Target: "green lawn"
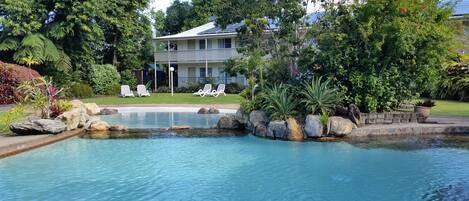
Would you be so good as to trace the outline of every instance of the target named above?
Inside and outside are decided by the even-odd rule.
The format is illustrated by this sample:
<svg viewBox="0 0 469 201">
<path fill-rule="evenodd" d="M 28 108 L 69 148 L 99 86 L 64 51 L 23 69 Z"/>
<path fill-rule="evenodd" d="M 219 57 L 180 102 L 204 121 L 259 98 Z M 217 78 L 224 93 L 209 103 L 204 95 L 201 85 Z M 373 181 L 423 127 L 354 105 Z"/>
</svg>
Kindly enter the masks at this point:
<svg viewBox="0 0 469 201">
<path fill-rule="evenodd" d="M 469 117 L 469 102 L 448 101 L 440 100 L 435 100 L 436 104 L 436 106 L 432 108 L 431 114 L 434 116 L 465 116 Z"/>
<path fill-rule="evenodd" d="M 82 99 L 83 102 L 88 103 L 93 102 L 99 105 L 107 105 L 130 104 L 239 104 L 243 97 L 233 94 L 227 94 L 227 96 L 221 95 L 217 97 L 198 97 L 188 93 L 176 93 L 172 97 L 170 93 L 154 93 L 149 97 L 122 98 L 115 96 L 96 97 L 94 98 Z"/>
</svg>

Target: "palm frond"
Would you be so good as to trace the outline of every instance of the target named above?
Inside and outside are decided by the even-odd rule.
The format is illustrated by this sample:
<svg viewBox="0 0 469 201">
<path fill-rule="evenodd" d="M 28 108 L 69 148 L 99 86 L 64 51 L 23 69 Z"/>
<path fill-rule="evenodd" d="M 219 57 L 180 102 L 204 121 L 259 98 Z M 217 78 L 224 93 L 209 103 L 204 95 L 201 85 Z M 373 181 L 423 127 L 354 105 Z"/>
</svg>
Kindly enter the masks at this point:
<svg viewBox="0 0 469 201">
<path fill-rule="evenodd" d="M 4 39 L 0 42 L 0 51 L 4 51 L 13 50 L 17 49 L 19 44 L 19 40 L 16 38 L 10 37 L 8 37 Z"/>
</svg>

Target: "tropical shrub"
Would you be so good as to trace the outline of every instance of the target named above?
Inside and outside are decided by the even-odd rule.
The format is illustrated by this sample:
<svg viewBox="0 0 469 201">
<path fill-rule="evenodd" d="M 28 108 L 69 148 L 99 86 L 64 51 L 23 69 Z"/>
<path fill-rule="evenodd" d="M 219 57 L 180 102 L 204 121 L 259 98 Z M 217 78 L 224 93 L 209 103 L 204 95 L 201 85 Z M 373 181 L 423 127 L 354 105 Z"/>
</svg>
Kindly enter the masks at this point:
<svg viewBox="0 0 469 201">
<path fill-rule="evenodd" d="M 454 33 L 448 25 L 452 9 L 443 4 L 439 5 L 437 0 L 419 1 L 401 1 L 371 0 L 363 4 L 326 4 L 326 12 L 319 19 L 311 34 L 312 38 L 316 43 L 315 47 L 303 52 L 300 60 L 302 64 L 301 68 L 311 72 L 333 78 L 333 82 L 343 91 L 347 102 L 357 104 L 362 111 L 385 111 L 397 108 L 400 103 L 418 96 L 436 84 L 440 69 L 447 63 L 449 56 L 449 45 Z"/>
<path fill-rule="evenodd" d="M 194 84 L 186 86 L 185 86 L 174 88 L 174 91 L 177 93 L 193 93 L 197 91 L 202 88 L 203 88 L 203 84 Z"/>
<path fill-rule="evenodd" d="M 442 76 L 439 82 L 437 94 L 440 98 L 449 99 L 454 99 L 464 101 L 469 101 L 469 58 L 465 58 L 461 57 L 462 58 L 458 58 L 458 61 L 451 64 L 442 71 Z"/>
<path fill-rule="evenodd" d="M 9 130 L 9 125 L 15 121 L 19 120 L 20 119 L 24 116 L 25 111 L 24 106 L 20 105 L 16 105 L 16 106 L 12 108 L 8 111 L 0 114 L 0 134 L 7 133 Z"/>
<path fill-rule="evenodd" d="M 56 88 L 53 84 L 52 79 L 48 79 L 41 77 L 39 78 L 34 78 L 33 81 L 28 81 L 21 83 L 19 87 L 17 88 L 19 92 L 24 94 L 23 102 L 32 104 L 34 109 L 40 111 L 42 118 L 51 118 L 51 106 L 59 99 L 59 94 L 63 89 Z"/>
<path fill-rule="evenodd" d="M 417 102 L 415 105 L 417 106 L 428 107 L 434 107 L 436 105 L 435 102 L 429 99 L 426 100 Z"/>
<path fill-rule="evenodd" d="M 252 100 L 244 99 L 241 101 L 240 106 L 243 110 L 244 112 L 249 113 L 254 110 L 258 110 L 263 108 L 263 97 L 262 93 L 257 96 L 255 96 Z"/>
<path fill-rule="evenodd" d="M 122 86 L 123 85 L 128 85 L 132 88 L 136 88 L 137 84 L 137 78 L 132 70 L 126 69 L 128 70 L 125 70 L 120 73 L 121 79 Z"/>
<path fill-rule="evenodd" d="M 308 112 L 315 114 L 329 114 L 334 111 L 336 107 L 340 104 L 342 100 L 342 96 L 337 89 L 330 85 L 330 80 L 328 79 L 324 81 L 322 77 L 316 78 L 318 77 L 314 77 L 310 83 L 306 82 L 303 85 L 303 89 L 302 93 L 303 97 L 302 103 L 306 105 Z"/>
<path fill-rule="evenodd" d="M 121 79 L 119 74 L 114 66 L 109 64 L 104 64 L 106 65 L 93 65 L 89 73 L 91 84 L 96 94 L 106 94 L 110 88 L 114 85 L 119 84 Z"/>
<path fill-rule="evenodd" d="M 18 93 L 16 89 L 20 84 L 22 82 L 31 80 L 31 77 L 37 77 L 41 76 L 36 71 L 22 66 L 0 62 L 0 104 L 10 104 L 21 100 L 21 94 Z"/>
<path fill-rule="evenodd" d="M 73 83 L 66 91 L 66 95 L 67 97 L 78 98 L 88 98 L 94 96 L 93 90 L 91 86 L 87 84 L 83 83 Z"/>
<path fill-rule="evenodd" d="M 62 100 L 58 100 L 52 104 L 50 108 L 51 112 L 51 117 L 53 118 L 58 116 L 67 111 L 71 110 L 73 106 L 71 102 L 72 101 Z"/>
<path fill-rule="evenodd" d="M 225 92 L 231 94 L 239 94 L 243 89 L 244 91 L 244 87 L 237 83 L 230 83 L 225 85 Z"/>
<path fill-rule="evenodd" d="M 121 85 L 117 83 L 115 83 L 111 85 L 106 88 L 105 89 L 103 93 L 101 94 L 108 95 L 116 95 L 120 94 L 120 89 Z M 132 87 L 131 88 L 132 90 Z"/>
<path fill-rule="evenodd" d="M 169 87 L 165 86 L 160 86 L 159 88 L 158 86 L 157 92 L 162 93 L 171 93 L 171 89 Z"/>
<path fill-rule="evenodd" d="M 268 114 L 269 114 L 271 119 L 276 120 L 285 120 L 296 115 L 297 113 L 296 109 L 297 103 L 289 91 L 290 90 L 288 86 L 281 84 L 279 85 L 275 85 L 271 87 L 266 87 L 264 92 L 261 96 L 263 100 L 263 107 Z"/>
</svg>

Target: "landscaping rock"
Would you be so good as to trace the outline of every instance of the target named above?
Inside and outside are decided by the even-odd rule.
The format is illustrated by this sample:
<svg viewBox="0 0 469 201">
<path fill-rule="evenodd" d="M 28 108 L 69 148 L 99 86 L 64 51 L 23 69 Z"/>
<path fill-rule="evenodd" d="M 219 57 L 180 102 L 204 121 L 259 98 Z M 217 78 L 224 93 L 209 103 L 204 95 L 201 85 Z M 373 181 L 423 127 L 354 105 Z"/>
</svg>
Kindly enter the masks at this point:
<svg viewBox="0 0 469 201">
<path fill-rule="evenodd" d="M 362 121 L 361 120 L 361 113 L 359 107 L 354 104 L 350 104 L 348 107 L 348 115 L 347 115 L 350 120 L 357 125 L 360 125 Z"/>
<path fill-rule="evenodd" d="M 254 130 L 255 126 L 259 123 L 261 123 L 268 124 L 269 120 L 265 112 L 264 111 L 260 111 L 257 110 L 253 111 L 249 114 L 249 118 L 248 125 L 247 125 L 249 130 Z"/>
<path fill-rule="evenodd" d="M 304 134 L 303 130 L 301 126 L 295 118 L 290 118 L 288 119 L 287 120 L 287 126 L 289 131 L 288 134 L 288 139 L 292 141 L 303 141 L 305 137 Z"/>
<path fill-rule="evenodd" d="M 197 113 L 198 114 L 207 114 L 208 113 L 208 109 L 206 108 L 200 108 Z"/>
<path fill-rule="evenodd" d="M 84 104 L 79 100 L 75 100 L 77 99 L 71 101 L 72 107 L 73 108 L 80 108 L 84 107 Z"/>
<path fill-rule="evenodd" d="M 306 118 L 305 123 L 305 127 L 304 129 L 307 136 L 308 137 L 314 137 L 314 138 L 323 136 L 323 126 L 320 120 L 320 116 L 318 115 L 308 115 Z"/>
<path fill-rule="evenodd" d="M 288 131 L 287 126 L 285 121 L 272 121 L 268 123 L 267 137 L 275 138 L 280 139 L 287 139 L 288 133 Z"/>
<path fill-rule="evenodd" d="M 26 135 L 47 134 L 56 134 L 65 131 L 67 127 L 63 122 L 59 120 L 43 119 L 38 119 L 40 120 L 25 121 L 12 123 L 10 126 L 10 130 L 15 133 L 21 135 Z"/>
<path fill-rule="evenodd" d="M 219 110 L 214 107 L 210 107 L 208 111 L 209 114 L 219 114 L 220 113 Z"/>
<path fill-rule="evenodd" d="M 90 130 L 91 124 L 95 122 L 100 121 L 100 118 L 98 117 L 90 117 L 86 122 L 83 127 L 84 127 L 85 130 Z"/>
<path fill-rule="evenodd" d="M 192 129 L 192 127 L 187 125 L 183 125 L 179 126 L 173 126 L 168 129 L 170 130 L 187 130 Z"/>
<path fill-rule="evenodd" d="M 90 131 L 105 131 L 109 130 L 110 127 L 108 123 L 104 121 L 100 120 L 94 122 L 92 122 L 90 126 Z"/>
<path fill-rule="evenodd" d="M 104 108 L 100 110 L 99 115 L 108 115 L 117 114 L 118 112 L 118 110 L 116 109 Z"/>
<path fill-rule="evenodd" d="M 339 136 L 344 136 L 350 134 L 355 127 L 356 129 L 356 125 L 350 120 L 345 118 L 334 116 L 335 117 L 330 117 L 328 123 L 328 134 Z"/>
<path fill-rule="evenodd" d="M 87 103 L 83 105 L 86 110 L 87 114 L 91 116 L 96 115 L 98 115 L 100 112 L 101 111 L 99 107 L 96 103 Z"/>
<path fill-rule="evenodd" d="M 243 124 L 246 124 L 249 117 L 247 113 L 246 114 L 242 108 L 239 108 L 236 112 L 235 116 L 238 121 Z"/>
<path fill-rule="evenodd" d="M 222 129 L 243 129 L 243 125 L 237 120 L 236 119 L 234 115 L 225 115 L 220 118 L 217 124 L 217 128 Z"/>
<path fill-rule="evenodd" d="M 118 125 L 113 125 L 109 127 L 109 131 L 128 131 L 128 126 L 124 125 L 116 124 Z"/>
<path fill-rule="evenodd" d="M 60 115 L 55 119 L 60 120 L 63 122 L 67 125 L 67 130 L 72 130 L 78 128 L 78 127 L 80 123 L 80 115 L 81 115 L 78 110 L 73 110 L 65 112 L 64 113 Z"/>
<path fill-rule="evenodd" d="M 262 123 L 258 123 L 255 128 L 254 131 L 254 135 L 262 137 L 266 137 L 268 132 L 268 128 L 267 128 L 266 124 Z"/>
</svg>

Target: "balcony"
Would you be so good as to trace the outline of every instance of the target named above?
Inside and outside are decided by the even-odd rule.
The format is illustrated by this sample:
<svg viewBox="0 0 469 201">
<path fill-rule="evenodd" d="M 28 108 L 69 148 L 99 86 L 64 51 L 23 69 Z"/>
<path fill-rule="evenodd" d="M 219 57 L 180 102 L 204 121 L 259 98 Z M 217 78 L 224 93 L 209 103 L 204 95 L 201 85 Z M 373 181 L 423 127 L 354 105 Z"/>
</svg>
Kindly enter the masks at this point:
<svg viewBox="0 0 469 201">
<path fill-rule="evenodd" d="M 238 54 L 235 48 L 219 48 L 221 49 L 193 50 L 182 50 L 170 51 L 168 56 L 168 51 L 155 52 L 155 58 L 158 63 L 167 63 L 169 60 L 172 63 L 196 63 L 215 62 L 222 62 L 233 56 L 235 56 Z"/>
</svg>

